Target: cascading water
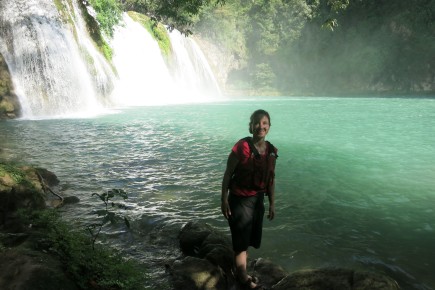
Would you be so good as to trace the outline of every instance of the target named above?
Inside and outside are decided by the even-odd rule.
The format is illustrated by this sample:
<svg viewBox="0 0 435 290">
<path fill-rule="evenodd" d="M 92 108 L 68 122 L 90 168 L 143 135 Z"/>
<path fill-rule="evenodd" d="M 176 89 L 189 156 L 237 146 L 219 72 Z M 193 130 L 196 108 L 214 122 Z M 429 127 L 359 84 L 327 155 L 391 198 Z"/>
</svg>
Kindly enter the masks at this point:
<svg viewBox="0 0 435 290">
<path fill-rule="evenodd" d="M 175 92 L 171 82 L 171 76 L 166 66 L 159 47 L 157 43 L 146 30 L 142 25 L 134 21 L 125 13 L 123 16 L 123 25 L 116 27 L 111 45 L 113 49 L 113 63 L 117 70 L 119 78 L 113 94 L 115 100 L 122 105 L 150 105 L 171 103 L 171 99 Z"/>
<path fill-rule="evenodd" d="M 155 105 L 204 101 L 220 95 L 217 84 L 205 58 L 192 39 L 184 37 L 177 30 L 169 34 L 172 45 L 172 52 L 167 61 L 164 60 L 157 43 L 142 25 L 134 21 L 125 12 L 124 23 L 115 29 L 115 33 L 111 43 L 114 55 L 112 63 L 117 75 L 113 72 L 112 67 L 96 48 L 88 33 L 80 10 L 76 1 L 62 1 L 63 13 L 67 15 L 71 25 L 63 23 L 59 12 L 52 0 L 0 0 L 0 51 L 9 67 L 17 96 L 21 104 L 23 117 L 33 119 L 72 116 L 95 115 L 108 107 L 122 105 Z"/>
<path fill-rule="evenodd" d="M 100 110 L 102 106 L 97 98 L 97 89 L 93 83 L 93 79 L 84 61 L 83 57 L 71 31 L 61 22 L 59 13 L 52 0 L 2 0 L 0 10 L 1 29 L 0 36 L 0 51 L 3 55 L 10 70 L 16 91 L 23 110 L 23 116 L 27 118 L 39 118 L 70 115 L 79 113 L 81 114 L 94 113 Z M 85 32 L 77 30 L 76 33 L 79 40 Z"/>
<path fill-rule="evenodd" d="M 156 42 L 142 25 L 134 21 L 125 13 L 123 17 L 124 25 L 117 27 L 112 44 L 114 51 L 113 61 L 119 75 L 119 80 L 114 93 L 115 98 L 120 104 L 131 105 L 149 105 L 205 101 L 220 95 L 219 87 L 205 58 L 192 39 L 184 37 L 176 29 L 169 34 L 172 50 L 167 65 Z"/>
<path fill-rule="evenodd" d="M 173 47 L 174 64 L 174 72 L 173 72 L 176 84 L 182 87 L 187 91 L 194 91 L 200 95 L 206 95 L 210 97 L 220 95 L 220 90 L 212 71 L 204 55 L 201 50 L 193 39 L 182 35 L 179 31 L 174 30 L 169 34 L 172 47 Z"/>
</svg>

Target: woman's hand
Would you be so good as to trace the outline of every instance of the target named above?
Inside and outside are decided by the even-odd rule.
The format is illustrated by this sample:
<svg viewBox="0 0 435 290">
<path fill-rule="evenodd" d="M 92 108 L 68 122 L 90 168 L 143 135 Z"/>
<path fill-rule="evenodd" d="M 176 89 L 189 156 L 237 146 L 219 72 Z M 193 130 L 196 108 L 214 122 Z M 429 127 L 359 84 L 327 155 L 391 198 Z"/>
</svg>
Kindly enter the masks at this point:
<svg viewBox="0 0 435 290">
<path fill-rule="evenodd" d="M 269 205 L 269 212 L 267 217 L 269 220 L 273 220 L 275 216 L 275 209 L 274 205 Z"/>
<path fill-rule="evenodd" d="M 221 205 L 221 209 L 222 213 L 226 219 L 230 219 L 229 218 L 231 215 L 230 207 L 228 201 L 229 200 L 224 199 L 223 201 L 222 199 Z"/>
</svg>

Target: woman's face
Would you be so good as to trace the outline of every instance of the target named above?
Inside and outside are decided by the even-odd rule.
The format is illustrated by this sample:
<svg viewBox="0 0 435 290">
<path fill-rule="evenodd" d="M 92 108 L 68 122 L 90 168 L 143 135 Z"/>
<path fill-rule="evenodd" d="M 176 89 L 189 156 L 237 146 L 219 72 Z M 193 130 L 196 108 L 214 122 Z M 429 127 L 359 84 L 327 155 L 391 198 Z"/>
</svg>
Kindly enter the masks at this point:
<svg viewBox="0 0 435 290">
<path fill-rule="evenodd" d="M 261 117 L 263 118 L 257 119 L 256 119 L 252 125 L 252 129 L 253 135 L 254 137 L 263 138 L 266 136 L 269 131 L 270 127 L 270 123 L 268 117 L 266 116 Z"/>
</svg>

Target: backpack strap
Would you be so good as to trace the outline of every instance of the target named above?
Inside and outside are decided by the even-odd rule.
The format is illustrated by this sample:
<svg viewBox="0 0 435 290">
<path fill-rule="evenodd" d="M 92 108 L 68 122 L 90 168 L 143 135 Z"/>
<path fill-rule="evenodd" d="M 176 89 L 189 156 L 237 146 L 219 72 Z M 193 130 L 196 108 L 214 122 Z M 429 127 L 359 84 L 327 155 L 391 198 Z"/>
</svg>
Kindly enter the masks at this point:
<svg viewBox="0 0 435 290">
<path fill-rule="evenodd" d="M 248 143 L 251 153 L 253 153 L 256 159 L 260 158 L 260 154 L 254 145 L 251 137 L 246 137 L 242 139 L 244 140 Z M 268 141 L 265 142 L 268 144 L 268 155 L 273 157 L 278 158 L 275 147 L 274 148 L 273 144 Z"/>
<path fill-rule="evenodd" d="M 266 141 L 269 145 L 269 156 L 273 156 L 273 157 L 277 158 L 279 157 L 276 151 L 276 149 L 273 144 L 268 141 Z"/>
<path fill-rule="evenodd" d="M 260 154 L 254 145 L 251 137 L 246 137 L 242 139 L 244 140 L 248 143 L 251 153 L 253 153 L 256 159 L 259 159 L 260 158 Z"/>
</svg>

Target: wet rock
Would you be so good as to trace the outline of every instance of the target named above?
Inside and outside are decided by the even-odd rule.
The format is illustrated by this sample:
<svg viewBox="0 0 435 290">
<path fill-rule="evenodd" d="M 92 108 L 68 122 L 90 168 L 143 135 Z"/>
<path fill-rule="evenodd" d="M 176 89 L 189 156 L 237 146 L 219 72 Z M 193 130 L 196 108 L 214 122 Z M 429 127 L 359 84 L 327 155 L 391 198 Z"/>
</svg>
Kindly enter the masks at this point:
<svg viewBox="0 0 435 290">
<path fill-rule="evenodd" d="M 63 272 L 60 262 L 45 254 L 38 252 L 25 252 L 14 250 L 0 252 L 0 289 L 29 290 L 56 290 L 60 289 L 69 290 L 74 290 L 78 289 L 75 285 Z"/>
<path fill-rule="evenodd" d="M 171 273 L 174 289 L 192 289 L 239 290 L 240 286 L 234 276 L 234 254 L 229 237 L 207 224 L 196 222 L 188 222 L 181 230 L 179 235 L 180 247 L 184 255 L 167 267 Z M 325 268 L 309 270 L 303 270 L 290 273 L 270 260 L 259 258 L 249 263 L 248 272 L 259 278 L 261 284 L 268 289 L 279 290 L 323 290 L 327 289 L 342 290 L 396 290 L 400 289 L 396 281 L 382 274 L 341 268 Z"/>
<path fill-rule="evenodd" d="M 200 289 L 205 290 L 212 290 L 216 289 L 223 290 L 227 290 L 226 282 L 223 271 L 219 267 L 204 259 L 188 256 L 183 259 L 175 261 L 171 268 L 171 270 L 173 285 L 175 289 L 192 290 Z"/>
<path fill-rule="evenodd" d="M 328 269 L 319 269 L 299 271 L 288 275 L 282 280 L 271 288 L 274 290 L 297 290 L 301 289 L 314 290 L 332 289 L 349 290 L 396 290 L 400 289 L 396 281 L 386 276 L 375 273 L 368 272 L 356 271 L 349 269 Z"/>
<path fill-rule="evenodd" d="M 184 254 L 194 256 L 198 253 L 199 249 L 203 242 L 212 231 L 213 233 L 213 229 L 210 225 L 196 222 L 189 222 L 182 228 L 180 232 L 178 237 L 180 246 L 180 248 Z"/>
<path fill-rule="evenodd" d="M 289 273 L 280 266 L 275 264 L 269 259 L 260 258 L 255 260 L 250 263 L 250 267 L 253 271 L 253 275 L 259 277 L 262 285 L 268 288 L 270 288 L 279 282 L 287 276 Z"/>
<path fill-rule="evenodd" d="M 78 197 L 74 196 L 66 196 L 65 198 L 64 196 L 63 203 L 65 205 L 70 204 L 74 204 L 80 202 L 80 199 Z"/>
<path fill-rule="evenodd" d="M 45 197 L 46 195 L 35 168 L 27 167 L 16 167 L 4 164 L 0 164 L 0 199 L 1 209 L 5 215 L 18 209 L 41 209 L 45 207 Z"/>
<path fill-rule="evenodd" d="M 38 210 L 43 209 L 53 204 L 53 200 L 62 202 L 63 198 L 55 193 L 51 188 L 59 184 L 59 181 L 55 174 L 45 169 L 28 166 L 17 166 L 9 164 L 0 163 L 0 225 L 4 225 L 9 228 L 14 228 L 16 220 L 16 212 L 18 209 L 29 210 Z"/>
</svg>

